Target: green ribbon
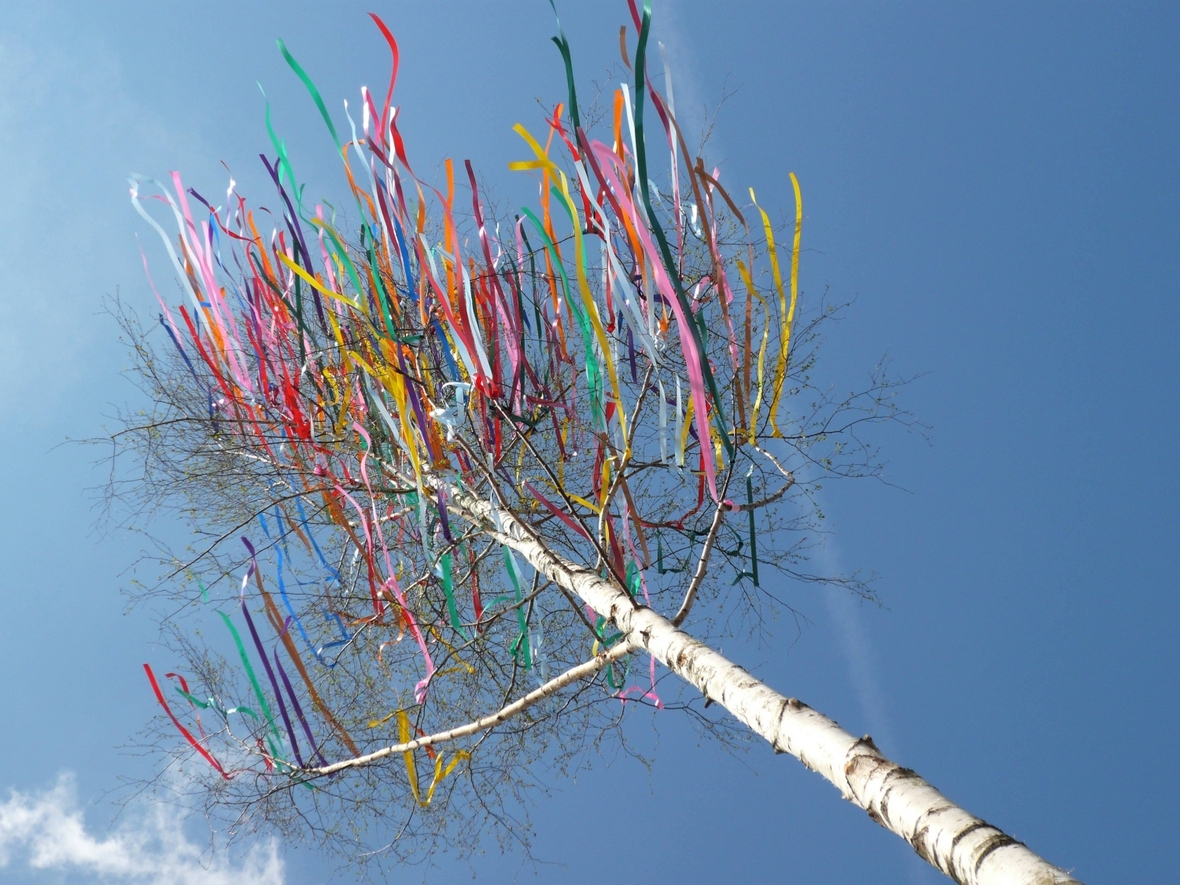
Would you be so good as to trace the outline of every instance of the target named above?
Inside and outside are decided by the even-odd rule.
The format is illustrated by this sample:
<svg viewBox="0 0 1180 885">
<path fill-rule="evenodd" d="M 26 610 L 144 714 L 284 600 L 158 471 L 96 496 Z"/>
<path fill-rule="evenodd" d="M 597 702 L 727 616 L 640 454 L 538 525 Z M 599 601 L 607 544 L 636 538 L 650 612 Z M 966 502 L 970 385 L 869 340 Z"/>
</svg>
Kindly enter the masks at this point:
<svg viewBox="0 0 1180 885">
<path fill-rule="evenodd" d="M 391 314 L 387 305 L 393 303 L 385 289 L 380 270 L 376 262 L 376 252 L 372 245 L 367 249 L 371 271 L 375 280 L 377 300 L 390 340 L 398 340 L 392 321 Z M 370 232 L 370 242 L 374 241 Z M 361 225 L 367 231 L 367 225 Z"/>
<path fill-rule="evenodd" d="M 575 83 L 570 50 L 568 41 L 560 24 L 554 0 L 549 0 L 558 24 L 559 36 L 550 38 L 557 46 L 562 56 L 566 72 L 570 115 L 575 131 L 581 127 L 580 118 L 576 96 Z"/>
<path fill-rule="evenodd" d="M 232 713 L 240 713 L 249 715 L 251 718 L 258 719 L 257 715 L 250 707 L 240 706 L 226 709 L 219 705 L 214 698 L 210 698 L 205 702 L 190 693 L 177 686 L 173 688 L 178 694 L 200 709 L 212 709 L 221 714 L 227 717 Z"/>
<path fill-rule="evenodd" d="M 672 573 L 681 573 L 685 571 L 685 565 L 674 568 L 665 568 L 664 563 L 662 544 L 662 538 L 658 531 L 656 535 L 657 541 L 657 573 L 661 575 Z"/>
<path fill-rule="evenodd" d="M 454 589 L 452 569 L 452 553 L 448 551 L 441 556 L 441 578 L 446 600 L 447 607 L 452 627 L 466 642 L 468 636 L 460 620 L 454 595 Z"/>
<path fill-rule="evenodd" d="M 605 428 L 605 416 L 603 402 L 603 383 L 598 361 L 594 356 L 593 331 L 588 318 L 585 314 L 579 299 L 571 296 L 571 288 L 563 264 L 557 257 L 555 246 L 542 225 L 530 209 L 526 207 L 521 210 L 537 230 L 560 276 L 565 300 L 570 306 L 581 332 L 586 359 L 586 372 L 591 402 L 592 418 L 596 426 Z M 560 199 L 560 193 L 555 187 L 553 191 L 559 195 L 559 201 L 565 206 L 564 199 Z"/>
<path fill-rule="evenodd" d="M 287 49 L 283 41 L 279 38 L 277 45 L 288 64 L 304 84 L 321 114 L 333 138 L 338 150 L 343 149 L 329 114 L 316 86 Z"/>
<path fill-rule="evenodd" d="M 734 457 L 736 449 L 730 438 L 729 430 L 722 424 L 721 411 L 723 401 L 716 384 L 696 319 L 685 292 L 668 242 L 651 204 L 643 125 L 645 86 L 645 57 L 650 28 L 651 0 L 644 1 L 642 21 L 635 59 L 635 123 L 637 176 L 644 205 L 668 273 L 675 286 L 675 293 L 700 357 L 702 372 L 714 402 L 720 436 L 730 459 Z M 701 439 L 701 446 L 707 445 L 707 441 Z"/>
<path fill-rule="evenodd" d="M 750 539 L 751 571 L 751 576 L 755 587 L 759 587 L 758 566 L 758 560 L 756 544 L 755 519 L 755 514 L 754 510 L 751 506 L 748 510 L 748 516 Z M 746 484 L 748 504 L 752 505 L 754 500 L 752 489 L 752 480 L 749 474 L 746 478 Z"/>
<path fill-rule="evenodd" d="M 518 624 L 520 632 L 518 636 L 510 646 L 510 652 L 515 658 L 519 656 L 523 658 L 522 664 L 526 670 L 531 669 L 532 659 L 528 633 L 528 626 L 523 604 L 523 591 L 515 561 L 507 547 L 502 545 L 503 554 L 509 576 L 514 586 Z"/>
<path fill-rule="evenodd" d="M 228 615 L 218 610 L 217 614 L 222 618 L 230 632 L 240 656 L 250 682 L 274 737 L 267 735 L 267 742 L 273 758 L 279 761 L 285 761 L 275 740 L 282 741 L 263 692 L 250 661 L 240 635 Z"/>
</svg>

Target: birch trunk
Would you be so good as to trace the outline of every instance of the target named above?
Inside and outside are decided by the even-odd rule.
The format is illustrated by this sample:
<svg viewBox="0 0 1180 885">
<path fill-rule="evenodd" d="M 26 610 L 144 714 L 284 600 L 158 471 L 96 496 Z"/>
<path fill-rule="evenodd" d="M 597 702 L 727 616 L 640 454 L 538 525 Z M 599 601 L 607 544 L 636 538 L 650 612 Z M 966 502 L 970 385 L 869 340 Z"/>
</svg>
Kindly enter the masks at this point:
<svg viewBox="0 0 1180 885">
<path fill-rule="evenodd" d="M 962 885 L 1081 885 L 1066 872 L 1048 863 L 1020 842 L 953 803 L 913 771 L 886 759 L 867 735 L 857 739 L 832 720 L 794 698 L 785 697 L 651 609 L 637 605 L 626 593 L 593 571 L 554 554 L 512 515 L 493 514 L 487 504 L 456 494 L 457 502 L 478 522 L 499 524 L 488 535 L 513 548 L 541 573 L 580 598 L 598 613 L 608 617 L 632 644 L 643 649 L 769 742 L 776 752 L 789 753 L 837 787 L 843 797 L 863 809 L 877 823 L 905 839 L 922 858 Z"/>
</svg>

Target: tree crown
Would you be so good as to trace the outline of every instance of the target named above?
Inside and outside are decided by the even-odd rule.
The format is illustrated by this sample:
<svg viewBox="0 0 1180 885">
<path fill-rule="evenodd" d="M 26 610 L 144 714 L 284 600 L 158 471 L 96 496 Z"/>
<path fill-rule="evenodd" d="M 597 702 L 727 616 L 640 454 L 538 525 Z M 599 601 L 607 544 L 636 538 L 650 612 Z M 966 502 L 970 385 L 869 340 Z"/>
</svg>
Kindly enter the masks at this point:
<svg viewBox="0 0 1180 885">
<path fill-rule="evenodd" d="M 872 473 L 876 455 L 858 434 L 863 424 L 896 417 L 890 383 L 877 373 L 864 391 L 838 399 L 810 382 L 823 304 L 801 319 L 798 276 L 803 211 L 794 173 L 795 213 L 784 238 L 754 199 L 744 208 L 686 142 L 670 99 L 648 79 L 649 9 L 632 7 L 637 38 L 630 79 L 612 94 L 601 134 L 583 124 L 568 42 L 558 36 L 569 96 L 553 108 L 540 138 L 518 123 L 526 157 L 510 167 L 537 180 L 537 203 L 507 219 L 492 215 L 470 162 L 447 163 L 440 188 L 415 174 L 398 127 L 396 40 L 374 15 L 393 53 L 393 71 L 384 98 L 362 89 L 362 110 L 343 140 L 312 80 L 284 46 L 282 52 L 313 98 L 340 153 L 357 220 L 346 226 L 329 207 L 306 200 L 279 138 L 264 161 L 282 208 L 275 229 L 264 234 L 246 199 L 231 190 L 218 208 L 173 176 L 173 188 L 134 177 L 132 203 L 160 235 L 185 297 L 175 309 L 161 299 L 160 324 L 171 351 L 157 353 L 131 325 L 143 375 L 158 406 L 150 420 L 127 427 L 147 469 L 133 481 L 143 508 L 176 499 L 204 538 L 194 556 L 173 557 L 173 574 L 193 577 L 201 592 L 177 591 L 188 607 L 214 609 L 226 632 L 226 654 L 179 628 L 172 634 L 191 674 L 146 672 L 156 697 L 199 760 L 209 802 L 410 856 L 437 837 L 467 847 L 485 827 L 504 833 L 505 801 L 521 797 L 531 759 L 566 765 L 576 749 L 616 728 L 627 702 L 662 707 L 673 702 L 611 621 L 525 560 L 514 540 L 525 537 L 681 625 L 704 597 L 714 605 L 694 622 L 705 633 L 768 603 L 767 569 L 808 578 L 800 564 L 820 514 L 812 496 L 823 476 Z M 145 208 L 145 186 L 172 209 L 173 236 Z M 461 801 L 467 812 L 461 828 L 445 812 Z"/>
</svg>

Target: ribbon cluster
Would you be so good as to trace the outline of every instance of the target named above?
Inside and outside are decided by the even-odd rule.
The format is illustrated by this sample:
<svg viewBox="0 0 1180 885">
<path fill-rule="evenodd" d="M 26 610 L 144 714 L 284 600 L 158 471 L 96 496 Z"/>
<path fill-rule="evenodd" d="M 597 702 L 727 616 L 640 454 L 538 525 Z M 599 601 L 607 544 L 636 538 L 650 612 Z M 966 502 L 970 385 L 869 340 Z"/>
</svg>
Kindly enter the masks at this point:
<svg viewBox="0 0 1180 885">
<path fill-rule="evenodd" d="M 375 646 L 383 667 L 389 646 L 416 649 L 413 700 L 369 725 L 395 720 L 402 742 L 423 731 L 410 720 L 442 678 L 479 676 L 461 650 L 492 635 L 491 622 L 511 624 L 502 649 L 515 667 L 545 678 L 544 633 L 528 616 L 536 588 L 510 547 L 501 548 L 503 594 L 484 600 L 479 576 L 490 573 L 478 527 L 455 499 L 457 492 L 487 501 L 494 515 L 508 509 L 572 551 L 595 549 L 597 567 L 649 605 L 648 572 L 667 573 L 661 530 L 679 530 L 709 501 L 725 506 L 723 475 L 741 447 L 781 433 L 778 422 L 797 296 L 801 202 L 795 177 L 796 217 L 788 271 L 782 272 L 769 216 L 757 207 L 773 292 L 758 292 L 754 245 L 745 217 L 712 168 L 690 154 L 677 124 L 668 67 L 663 93 L 649 79 L 647 61 L 651 11 L 628 0 L 638 40 L 632 57 L 620 32 L 623 61 L 634 78 L 616 89 L 604 141 L 583 128 L 568 40 L 555 37 L 567 74 L 568 100 L 554 107 L 541 138 L 517 124 L 527 157 L 509 167 L 537 180 L 539 201 L 507 222 L 490 218 L 470 161 L 458 173 L 448 159 L 441 188 L 416 175 L 408 158 L 393 100 L 399 62 L 398 44 L 381 19 L 372 17 L 392 51 L 392 74 L 383 99 L 364 89 L 358 115 L 345 108 L 347 139 L 342 136 L 313 82 L 280 41 L 284 58 L 306 86 L 339 152 L 357 220 L 345 232 L 324 204 L 307 204 L 284 146 L 267 121 L 274 153 L 261 155 L 278 197 L 279 225 L 266 233 L 232 181 L 219 207 L 172 175 L 171 186 L 134 176 L 132 204 L 160 236 L 187 300 L 174 308 L 160 298 L 162 324 L 208 410 L 203 418 L 214 441 L 255 460 L 270 498 L 257 520 L 268 550 L 274 550 L 276 594 L 268 590 L 251 540 L 237 604 L 249 641 L 244 641 L 231 615 L 220 610 L 252 690 L 252 705 L 229 708 L 193 693 L 182 676 L 167 674 L 191 709 L 247 716 L 264 767 L 291 772 L 326 762 L 328 740 L 355 756 L 362 750 L 316 686 L 365 630 L 398 635 Z M 696 490 L 680 514 L 652 517 L 653 506 L 634 486 L 639 465 L 689 478 Z M 150 667 L 144 665 L 156 697 L 187 741 L 225 778 L 239 771 L 213 757 L 198 715 L 196 735 L 175 715 Z M 414 796 L 424 806 L 465 753 L 445 757 L 428 747 L 434 781 L 421 791 L 412 752 L 405 762 Z M 645 120 L 671 159 L 663 194 L 649 169 Z M 606 672 L 614 694 L 658 702 L 652 666 L 650 688 L 626 685 L 626 673 Z M 597 648 L 618 641 L 601 615 L 585 611 Z M 268 649 L 250 609 L 255 590 L 276 638 Z M 167 207 L 175 226 L 172 236 L 145 206 L 150 199 Z M 757 557 L 750 516 L 751 575 L 757 582 Z"/>
</svg>

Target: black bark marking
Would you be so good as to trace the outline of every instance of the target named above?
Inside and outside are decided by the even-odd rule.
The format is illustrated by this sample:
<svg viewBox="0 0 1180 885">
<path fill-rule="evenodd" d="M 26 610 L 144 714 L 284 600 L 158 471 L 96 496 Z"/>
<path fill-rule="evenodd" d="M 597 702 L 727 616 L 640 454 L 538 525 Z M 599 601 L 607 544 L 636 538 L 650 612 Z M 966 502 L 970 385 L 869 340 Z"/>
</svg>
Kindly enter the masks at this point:
<svg viewBox="0 0 1180 885">
<path fill-rule="evenodd" d="M 907 837 L 907 841 L 911 844 L 917 854 L 929 863 L 933 865 L 933 861 L 928 857 L 925 848 L 926 837 L 929 830 L 929 825 L 923 825 L 913 833 L 912 837 Z"/>
<path fill-rule="evenodd" d="M 953 837 L 951 844 L 951 851 L 954 852 L 961 840 L 972 833 L 984 828 L 997 829 L 981 820 L 976 820 L 975 822 L 961 830 Z"/>
<path fill-rule="evenodd" d="M 863 763 L 872 765 L 874 769 L 865 776 L 870 778 L 877 768 L 884 766 L 892 766 L 890 772 L 885 775 L 886 780 L 896 771 L 906 771 L 883 757 L 880 753 L 873 748 L 874 752 L 856 752 L 863 744 L 863 739 L 856 742 L 848 752 L 850 756 L 844 767 L 844 774 L 850 777 L 855 770 Z"/>
<path fill-rule="evenodd" d="M 910 842 L 916 853 L 927 863 L 940 869 L 942 868 L 936 863 L 935 858 L 926 850 L 925 839 L 925 835 L 927 828 L 924 828 L 914 835 L 916 836 Z"/>
<path fill-rule="evenodd" d="M 910 780 L 918 777 L 914 771 L 890 763 L 882 758 L 878 765 L 892 765 L 892 768 L 882 777 L 883 784 L 889 784 L 884 791 L 880 804 L 880 814 L 885 820 L 889 820 L 888 810 L 892 793 L 897 786 L 897 780 Z M 890 784 L 891 780 L 896 782 Z"/>
<path fill-rule="evenodd" d="M 788 709 L 794 710 L 798 704 L 797 700 L 790 698 L 783 700 L 778 717 L 778 724 L 774 741 L 772 743 L 772 749 L 778 755 L 787 751 L 780 746 L 779 739 L 782 729 L 782 721 Z"/>
<path fill-rule="evenodd" d="M 984 844 L 977 857 L 975 862 L 974 869 L 976 876 L 984 861 L 990 854 L 999 849 L 1007 846 L 1021 844 L 1011 837 L 1001 831 L 997 830 L 995 835 L 991 836 Z"/>
<path fill-rule="evenodd" d="M 920 857 L 942 870 L 942 866 L 932 858 L 927 856 L 927 852 L 924 847 L 930 828 L 929 820 L 934 816 L 958 807 L 948 801 L 944 804 L 936 807 L 925 813 L 919 821 L 920 825 L 915 831 L 911 837 L 905 837 Z M 952 853 L 955 845 L 954 841 L 952 845 Z"/>
<path fill-rule="evenodd" d="M 888 820 L 889 818 L 888 811 L 891 795 L 896 784 L 893 784 L 886 788 L 880 802 L 880 814 L 883 820 Z"/>
</svg>

